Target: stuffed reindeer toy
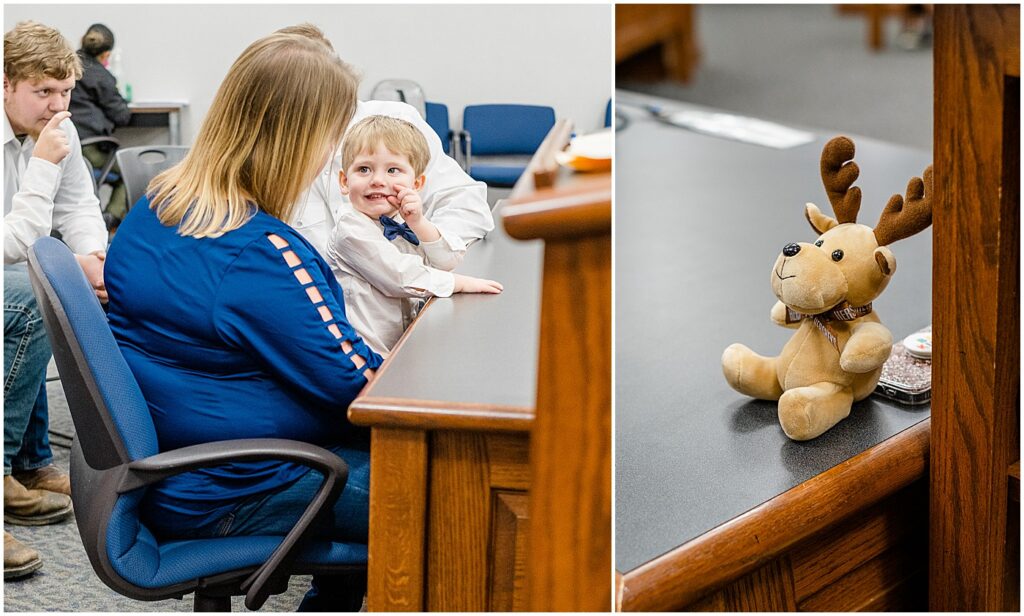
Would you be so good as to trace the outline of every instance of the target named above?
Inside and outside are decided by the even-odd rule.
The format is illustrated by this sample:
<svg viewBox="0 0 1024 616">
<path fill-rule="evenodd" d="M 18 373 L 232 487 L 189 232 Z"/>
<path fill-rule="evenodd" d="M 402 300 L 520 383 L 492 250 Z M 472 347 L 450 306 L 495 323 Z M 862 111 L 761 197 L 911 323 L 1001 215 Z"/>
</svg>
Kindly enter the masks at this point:
<svg viewBox="0 0 1024 616">
<path fill-rule="evenodd" d="M 741 393 L 759 399 L 778 400 L 778 417 L 785 434 L 793 440 L 809 440 L 819 436 L 849 415 L 852 404 L 872 394 L 894 343 L 891 332 L 881 324 L 870 303 L 887 287 L 897 265 L 889 244 L 922 231 L 931 225 L 932 167 L 925 169 L 924 178 L 911 178 L 906 190 L 906 200 L 897 194 L 891 197 L 874 229 L 855 222 L 861 202 L 861 190 L 853 185 L 860 171 L 853 159 L 855 148 L 851 139 L 840 136 L 829 141 L 823 149 L 820 164 L 822 181 L 837 218 L 830 218 L 809 202 L 806 206 L 806 218 L 819 237 L 812 243 L 790 243 L 784 247 L 771 272 L 771 287 L 779 300 L 771 310 L 771 318 L 776 324 L 797 330 L 777 357 L 761 357 L 743 344 L 731 344 L 722 355 L 722 368 L 729 385 Z"/>
</svg>

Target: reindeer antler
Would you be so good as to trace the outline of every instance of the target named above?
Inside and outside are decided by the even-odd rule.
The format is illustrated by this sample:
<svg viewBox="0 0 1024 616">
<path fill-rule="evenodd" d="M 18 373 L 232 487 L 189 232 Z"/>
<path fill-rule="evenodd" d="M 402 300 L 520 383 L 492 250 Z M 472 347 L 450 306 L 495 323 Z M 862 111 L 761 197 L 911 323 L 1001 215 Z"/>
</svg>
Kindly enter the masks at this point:
<svg viewBox="0 0 1024 616">
<path fill-rule="evenodd" d="M 827 142 L 822 152 L 820 166 L 822 181 L 839 223 L 852 223 L 856 221 L 861 202 L 861 192 L 859 187 L 851 187 L 859 175 L 859 168 L 853 160 L 855 149 L 854 142 L 845 136 L 838 136 Z"/>
<path fill-rule="evenodd" d="M 898 194 L 893 195 L 889 200 L 874 230 L 874 234 L 879 245 L 887 245 L 918 233 L 931 225 L 932 216 L 933 173 L 931 164 L 923 173 L 924 180 L 915 176 L 909 181 L 906 191 L 906 201 Z"/>
</svg>

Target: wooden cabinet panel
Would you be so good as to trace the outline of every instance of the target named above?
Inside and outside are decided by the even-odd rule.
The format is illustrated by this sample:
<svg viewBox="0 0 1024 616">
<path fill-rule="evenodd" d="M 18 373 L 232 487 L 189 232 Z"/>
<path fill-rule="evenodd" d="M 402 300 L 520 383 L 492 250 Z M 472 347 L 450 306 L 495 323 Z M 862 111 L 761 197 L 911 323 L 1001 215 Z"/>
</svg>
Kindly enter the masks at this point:
<svg viewBox="0 0 1024 616">
<path fill-rule="evenodd" d="M 476 432 L 438 431 L 430 435 L 430 484 L 427 568 L 427 607 L 433 611 L 515 611 L 527 609 L 526 588 L 526 536 L 528 532 L 528 436 L 520 434 L 488 434 Z"/>
<path fill-rule="evenodd" d="M 725 611 L 748 611 L 763 612 L 796 611 L 796 604 L 794 594 L 793 572 L 788 558 L 784 557 L 773 561 L 732 584 L 723 591 Z"/>
<path fill-rule="evenodd" d="M 894 544 L 905 544 L 910 551 L 916 541 L 916 556 L 923 561 L 927 554 L 925 545 L 927 530 L 923 520 L 927 519 L 925 485 L 920 482 L 903 491 L 799 545 L 791 552 L 797 601 L 802 601 L 839 580 L 867 562 L 881 556 L 894 548 Z"/>
<path fill-rule="evenodd" d="M 528 519 L 528 496 L 524 493 L 495 491 L 493 501 L 492 540 L 492 569 L 490 587 L 490 612 L 526 611 L 529 607 L 526 592 L 526 547 L 529 530 Z"/>
<path fill-rule="evenodd" d="M 927 484 L 922 479 L 876 504 L 852 515 L 801 542 L 777 558 L 683 608 L 687 611 L 921 611 L 927 607 L 927 528 L 926 524 Z"/>
<path fill-rule="evenodd" d="M 428 608 L 432 611 L 487 611 L 487 560 L 490 495 L 485 438 L 476 432 L 431 432 L 431 451 L 428 548 Z"/>
<path fill-rule="evenodd" d="M 914 561 L 913 551 L 894 546 L 882 555 L 869 561 L 801 602 L 799 606 L 800 611 L 882 611 L 911 609 L 914 604 L 918 610 L 925 609 L 925 595 L 920 596 L 915 603 L 911 595 L 914 587 L 910 584 L 915 575 L 923 580 L 924 561 Z"/>
</svg>

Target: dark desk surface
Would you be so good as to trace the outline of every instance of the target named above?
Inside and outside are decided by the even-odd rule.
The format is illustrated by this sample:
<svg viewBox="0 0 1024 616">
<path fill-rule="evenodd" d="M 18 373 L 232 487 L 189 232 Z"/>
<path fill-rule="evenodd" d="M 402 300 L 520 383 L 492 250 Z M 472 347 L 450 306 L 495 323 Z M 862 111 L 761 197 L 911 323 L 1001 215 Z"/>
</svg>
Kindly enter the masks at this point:
<svg viewBox="0 0 1024 616">
<path fill-rule="evenodd" d="M 814 237 L 802 209 L 808 200 L 833 215 L 819 177 L 819 155 L 830 134 L 821 134 L 814 143 L 782 151 L 700 135 L 660 123 L 624 101 L 647 101 L 681 109 L 685 104 L 618 92 L 619 112 L 631 120 L 616 138 L 615 255 L 615 439 L 616 569 L 626 573 L 929 417 L 929 406 L 902 406 L 874 396 L 855 404 L 850 416 L 820 438 L 807 442 L 791 442 L 778 426 L 776 404 L 747 398 L 728 387 L 720 368 L 721 353 L 732 342 L 742 342 L 763 355 L 777 355 L 793 332 L 771 323 L 768 312 L 776 300 L 769 285 L 770 270 L 783 245 L 792 241 L 811 241 Z M 895 277 L 873 307 L 897 340 L 931 322 L 931 233 L 927 232 L 892 245 L 898 263 Z M 890 194 L 903 192 L 910 177 L 921 173 L 931 160 L 929 153 L 850 135 L 855 139 L 863 196 L 860 221 L 873 227 Z"/>
<path fill-rule="evenodd" d="M 471 245 L 463 262 L 455 272 L 498 280 L 504 285 L 504 292 L 498 295 L 460 294 L 431 300 L 407 333 L 407 337 L 389 359 L 390 363 L 361 398 L 379 398 L 432 401 L 479 405 L 485 407 L 517 407 L 531 410 L 535 407 L 539 320 L 539 304 L 543 245 L 538 241 L 518 241 L 507 236 L 498 220 L 495 228 L 486 238 Z"/>
</svg>

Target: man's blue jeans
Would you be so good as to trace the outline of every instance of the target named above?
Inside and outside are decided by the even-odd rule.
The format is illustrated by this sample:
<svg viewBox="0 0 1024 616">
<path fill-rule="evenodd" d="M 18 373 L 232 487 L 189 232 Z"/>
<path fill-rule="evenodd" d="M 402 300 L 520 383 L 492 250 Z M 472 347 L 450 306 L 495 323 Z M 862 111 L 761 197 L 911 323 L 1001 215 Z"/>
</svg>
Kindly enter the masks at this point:
<svg viewBox="0 0 1024 616">
<path fill-rule="evenodd" d="M 4 476 L 10 474 L 13 470 L 32 470 L 52 464 L 52 454 L 48 439 L 48 413 L 45 385 L 45 372 L 51 353 L 40 311 L 31 288 L 27 270 L 23 267 L 14 266 L 4 268 Z"/>
</svg>

